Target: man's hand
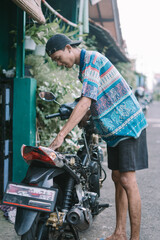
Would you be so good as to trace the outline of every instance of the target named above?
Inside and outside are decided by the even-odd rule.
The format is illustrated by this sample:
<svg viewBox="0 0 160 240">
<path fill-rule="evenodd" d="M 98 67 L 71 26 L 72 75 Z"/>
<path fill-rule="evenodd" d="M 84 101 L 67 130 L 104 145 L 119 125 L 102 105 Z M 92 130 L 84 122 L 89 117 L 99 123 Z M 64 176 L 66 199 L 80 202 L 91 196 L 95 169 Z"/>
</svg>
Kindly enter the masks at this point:
<svg viewBox="0 0 160 240">
<path fill-rule="evenodd" d="M 49 147 L 54 150 L 60 147 L 62 144 L 64 140 L 64 139 L 67 135 L 81 120 L 87 112 L 89 110 L 91 103 L 91 99 L 86 97 L 82 97 L 72 112 L 72 113 L 66 124 L 65 124 L 61 130 L 58 134 L 57 136 L 50 145 Z"/>
<path fill-rule="evenodd" d="M 51 147 L 51 149 L 55 150 L 61 146 L 64 141 L 64 137 L 59 134 L 57 136 L 49 146 L 50 149 Z"/>
</svg>

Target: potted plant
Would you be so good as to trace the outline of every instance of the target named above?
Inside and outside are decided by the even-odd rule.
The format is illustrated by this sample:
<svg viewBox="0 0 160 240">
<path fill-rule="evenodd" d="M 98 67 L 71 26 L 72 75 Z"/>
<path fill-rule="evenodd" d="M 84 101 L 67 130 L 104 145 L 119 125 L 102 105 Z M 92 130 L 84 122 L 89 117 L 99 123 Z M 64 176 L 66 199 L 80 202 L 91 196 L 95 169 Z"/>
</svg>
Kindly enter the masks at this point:
<svg viewBox="0 0 160 240">
<path fill-rule="evenodd" d="M 25 38 L 25 49 L 28 50 L 33 50 L 31 51 L 35 50 L 36 46 L 36 44 L 33 39 L 29 36 L 26 35 Z"/>
<path fill-rule="evenodd" d="M 28 28 L 28 26 L 26 32 L 26 37 L 30 36 L 29 37 L 35 42 L 35 49 L 34 54 L 37 55 L 44 56 L 45 54 L 45 45 L 47 41 L 52 35 L 58 31 L 59 25 L 55 20 L 51 23 L 45 23 L 47 24 L 37 26 L 36 24 L 35 24 Z"/>
<path fill-rule="evenodd" d="M 33 41 L 34 39 L 34 41 L 36 45 L 34 53 L 35 55 L 39 55 L 44 56 L 45 52 L 45 46 L 47 41 L 52 35 L 57 33 L 61 33 L 65 32 L 65 34 L 69 36 L 73 36 L 74 34 L 78 33 L 78 28 L 74 31 L 68 32 L 69 30 L 69 26 L 66 30 L 65 24 L 61 29 L 59 23 L 60 25 L 61 20 L 57 21 L 57 19 L 54 20 L 54 21 L 50 23 L 45 23 L 47 24 L 37 26 L 36 24 L 32 25 L 31 27 L 29 26 L 26 27 L 26 36 L 30 36 Z"/>
</svg>

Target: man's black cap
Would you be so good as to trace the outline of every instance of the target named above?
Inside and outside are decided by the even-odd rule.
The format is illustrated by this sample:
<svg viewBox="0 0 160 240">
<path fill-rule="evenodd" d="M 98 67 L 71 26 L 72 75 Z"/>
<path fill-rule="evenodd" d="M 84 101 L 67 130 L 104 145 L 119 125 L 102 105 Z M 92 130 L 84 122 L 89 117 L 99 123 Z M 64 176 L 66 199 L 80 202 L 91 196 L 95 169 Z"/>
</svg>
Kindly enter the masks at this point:
<svg viewBox="0 0 160 240">
<path fill-rule="evenodd" d="M 80 41 L 73 41 L 65 35 L 63 34 L 56 34 L 52 36 L 47 42 L 46 47 L 46 51 L 49 56 L 50 56 L 57 51 L 60 50 L 64 49 L 67 44 L 71 45 L 72 46 L 77 46 L 82 42 Z"/>
</svg>

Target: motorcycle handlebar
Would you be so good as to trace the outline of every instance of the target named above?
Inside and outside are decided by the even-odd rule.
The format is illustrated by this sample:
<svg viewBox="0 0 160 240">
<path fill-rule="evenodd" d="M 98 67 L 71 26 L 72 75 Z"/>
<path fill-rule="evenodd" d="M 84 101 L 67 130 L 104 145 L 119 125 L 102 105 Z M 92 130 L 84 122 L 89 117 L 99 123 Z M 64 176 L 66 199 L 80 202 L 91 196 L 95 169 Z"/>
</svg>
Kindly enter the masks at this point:
<svg viewBox="0 0 160 240">
<path fill-rule="evenodd" d="M 54 118 L 57 117 L 62 115 L 59 113 L 55 113 L 54 114 L 46 115 L 45 118 L 46 119 Z"/>
</svg>

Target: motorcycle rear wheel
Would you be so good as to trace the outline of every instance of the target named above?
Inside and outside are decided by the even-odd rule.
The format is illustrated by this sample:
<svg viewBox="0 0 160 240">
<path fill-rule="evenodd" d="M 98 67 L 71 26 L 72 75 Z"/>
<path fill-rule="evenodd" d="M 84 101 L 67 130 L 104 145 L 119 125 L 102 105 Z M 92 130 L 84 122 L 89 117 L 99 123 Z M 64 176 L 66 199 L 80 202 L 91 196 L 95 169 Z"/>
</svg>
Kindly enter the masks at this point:
<svg viewBox="0 0 160 240">
<path fill-rule="evenodd" d="M 21 240 L 68 240 L 79 240 L 78 231 L 72 226 L 68 224 L 69 225 L 67 225 L 59 231 L 60 230 L 55 230 L 55 231 L 50 227 L 46 227 L 45 223 L 40 216 L 40 213 L 36 218 L 32 225 L 32 226 L 28 232 L 21 236 Z"/>
<path fill-rule="evenodd" d="M 43 221 L 42 223 L 42 218 L 40 217 L 40 213 L 39 213 L 33 223 L 29 231 L 23 235 L 21 236 L 21 240 L 49 240 L 49 238 L 47 238 L 47 227 L 45 226 L 45 222 Z"/>
</svg>

